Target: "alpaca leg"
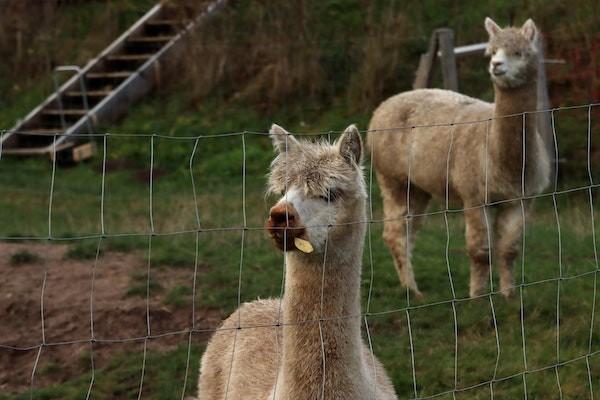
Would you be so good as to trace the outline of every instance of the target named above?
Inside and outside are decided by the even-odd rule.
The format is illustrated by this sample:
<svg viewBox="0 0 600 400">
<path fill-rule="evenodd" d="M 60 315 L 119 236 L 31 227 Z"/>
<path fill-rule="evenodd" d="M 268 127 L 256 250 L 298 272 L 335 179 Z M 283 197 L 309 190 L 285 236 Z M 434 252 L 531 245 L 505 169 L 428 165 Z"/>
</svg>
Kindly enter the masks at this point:
<svg viewBox="0 0 600 400">
<path fill-rule="evenodd" d="M 496 242 L 499 266 L 500 282 L 500 289 L 503 295 L 507 297 L 511 296 L 514 292 L 514 261 L 518 255 L 521 246 L 523 227 L 523 215 L 527 213 L 527 206 L 524 211 L 518 202 L 517 204 L 504 205 L 500 208 L 496 217 L 496 233 L 497 237 Z"/>
<path fill-rule="evenodd" d="M 470 260 L 470 296 L 475 297 L 485 293 L 490 274 L 490 245 L 488 239 L 490 235 L 488 233 L 488 224 L 486 224 L 486 213 L 483 208 L 476 208 L 465 211 L 466 235 L 467 250 Z"/>
<path fill-rule="evenodd" d="M 395 267 L 401 283 L 414 292 L 418 297 L 422 296 L 415 281 L 414 274 L 410 258 L 411 249 L 414 242 L 414 233 L 420 222 L 420 218 L 407 220 L 407 195 L 406 184 L 389 183 L 379 175 L 378 180 L 380 184 L 383 201 L 385 222 L 384 223 L 383 239 L 393 256 Z M 411 194 L 410 205 L 412 214 L 418 214 L 425 210 L 429 200 L 429 196 L 416 188 L 411 188 Z"/>
</svg>

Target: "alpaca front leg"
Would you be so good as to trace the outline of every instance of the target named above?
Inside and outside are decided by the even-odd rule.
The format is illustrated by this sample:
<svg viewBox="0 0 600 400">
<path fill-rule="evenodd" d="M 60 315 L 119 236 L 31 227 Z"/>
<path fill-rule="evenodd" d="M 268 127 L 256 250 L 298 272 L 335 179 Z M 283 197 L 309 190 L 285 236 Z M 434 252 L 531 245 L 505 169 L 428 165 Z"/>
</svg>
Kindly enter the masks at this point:
<svg viewBox="0 0 600 400">
<path fill-rule="evenodd" d="M 500 284 L 500 290 L 505 297 L 509 297 L 514 294 L 515 287 L 514 274 L 514 261 L 518 255 L 521 246 L 524 218 L 528 211 L 527 205 L 523 210 L 519 203 L 504 205 L 499 209 L 496 219 L 497 247 L 499 262 Z"/>
<path fill-rule="evenodd" d="M 383 237 L 384 241 L 390 250 L 393 256 L 395 268 L 401 283 L 414 292 L 417 297 L 422 297 L 415 280 L 413 269 L 410 258 L 410 245 L 407 233 L 407 224 L 404 217 L 400 217 L 400 221 L 386 221 L 384 225 L 384 230 Z"/>
<path fill-rule="evenodd" d="M 467 249 L 470 260 L 470 297 L 476 297 L 485 294 L 490 274 L 490 247 L 488 238 L 491 236 L 488 231 L 489 224 L 486 224 L 486 213 L 483 208 L 476 208 L 465 211 L 466 237 Z"/>
<path fill-rule="evenodd" d="M 405 183 L 399 185 L 395 181 L 389 182 L 383 176 L 378 175 L 383 201 L 385 222 L 384 223 L 383 239 L 393 256 L 395 268 L 397 272 L 400 282 L 415 293 L 417 297 L 422 297 L 416 283 L 410 257 L 411 246 L 410 241 L 412 235 L 407 231 L 407 227 L 410 229 L 406 219 L 407 213 Z"/>
</svg>

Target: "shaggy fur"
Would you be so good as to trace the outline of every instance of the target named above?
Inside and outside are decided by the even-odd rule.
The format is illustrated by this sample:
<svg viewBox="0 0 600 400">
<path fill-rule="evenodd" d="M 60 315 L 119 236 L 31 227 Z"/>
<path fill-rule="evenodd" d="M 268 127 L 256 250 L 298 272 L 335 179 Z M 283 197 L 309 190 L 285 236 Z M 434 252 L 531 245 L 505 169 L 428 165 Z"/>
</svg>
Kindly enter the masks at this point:
<svg viewBox="0 0 600 400">
<path fill-rule="evenodd" d="M 420 220 L 406 216 L 424 213 L 431 198 L 435 197 L 444 202 L 465 207 L 466 239 L 471 271 L 470 296 L 485 294 L 490 272 L 491 246 L 487 237 L 493 237 L 493 250 L 499 261 L 500 289 L 507 297 L 514 291 L 513 262 L 519 252 L 524 214 L 529 211 L 527 201 L 523 211 L 519 200 L 491 207 L 482 204 L 540 193 L 549 184 L 550 164 L 541 135 L 537 130 L 535 114 L 513 115 L 536 109 L 536 79 L 539 60 L 536 49 L 537 29 L 530 19 L 520 29 L 511 27 L 502 30 L 488 17 L 485 24 L 491 38 L 487 52 L 491 57 L 489 72 L 494 83 L 495 105 L 451 91 L 432 89 L 415 90 L 391 97 L 377 108 L 372 118 L 367 139 L 382 194 L 385 216 L 384 239 L 392 253 L 400 281 L 420 296 L 410 260 L 410 252 Z M 465 121 L 483 121 L 478 123 L 460 124 Z M 437 127 L 418 127 L 435 124 L 444 125 Z"/>
<path fill-rule="evenodd" d="M 285 209 L 293 218 L 286 218 L 286 226 L 300 228 L 297 232 L 314 246 L 315 251 L 308 255 L 293 249 L 285 252 L 285 291 L 282 299 L 260 300 L 244 304 L 224 322 L 221 328 L 211 339 L 201 361 L 199 388 L 199 400 L 243 399 L 308 400 L 322 399 L 357 400 L 373 399 L 386 400 L 397 399 L 393 387 L 383 367 L 361 340 L 360 282 L 365 224 L 356 222 L 366 221 L 366 189 L 360 165 L 362 146 L 359 133 L 354 126 L 349 127 L 335 144 L 299 142 L 281 128 L 274 125 L 271 132 L 278 155 L 272 163 L 268 190 L 283 196 L 272 209 L 268 225 L 278 248 L 286 248 L 272 226 L 275 211 Z M 243 329 L 236 329 L 239 321 Z"/>
</svg>

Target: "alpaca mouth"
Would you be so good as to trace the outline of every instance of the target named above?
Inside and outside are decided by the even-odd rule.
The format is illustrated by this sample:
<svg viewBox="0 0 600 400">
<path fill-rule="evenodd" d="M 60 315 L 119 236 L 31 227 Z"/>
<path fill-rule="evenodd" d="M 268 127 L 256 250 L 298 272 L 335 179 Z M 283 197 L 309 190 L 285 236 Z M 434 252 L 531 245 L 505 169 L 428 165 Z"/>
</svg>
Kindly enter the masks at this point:
<svg viewBox="0 0 600 400">
<path fill-rule="evenodd" d="M 268 229 L 271 237 L 274 244 L 279 250 L 286 251 L 298 250 L 300 246 L 300 250 L 304 252 L 310 252 L 302 249 L 302 248 L 307 249 L 306 245 L 302 242 L 310 243 L 306 240 L 305 227 L 269 227 Z"/>
<path fill-rule="evenodd" d="M 506 71 L 499 71 L 495 70 L 491 72 L 493 73 L 492 74 L 496 77 L 497 77 L 501 76 L 506 75 Z"/>
</svg>

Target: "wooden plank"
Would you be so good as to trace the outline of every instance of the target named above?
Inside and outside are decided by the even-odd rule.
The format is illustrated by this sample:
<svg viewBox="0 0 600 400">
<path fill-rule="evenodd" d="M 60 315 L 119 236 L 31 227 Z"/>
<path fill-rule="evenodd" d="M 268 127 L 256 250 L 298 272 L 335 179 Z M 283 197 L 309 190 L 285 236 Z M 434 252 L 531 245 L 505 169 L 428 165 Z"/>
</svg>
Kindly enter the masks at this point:
<svg viewBox="0 0 600 400">
<path fill-rule="evenodd" d="M 109 90 L 97 90 L 95 91 L 89 91 L 85 92 L 85 96 L 86 94 L 89 97 L 102 97 L 106 96 L 112 92 Z M 72 97 L 83 97 L 84 93 L 84 92 L 78 91 L 70 91 L 65 93 L 65 96 Z"/>
<path fill-rule="evenodd" d="M 63 133 L 64 131 L 60 129 L 54 128 L 34 128 L 30 129 L 24 129 L 17 132 L 17 134 L 22 135 L 31 135 L 50 136 L 59 135 Z"/>
<path fill-rule="evenodd" d="M 540 62 L 538 66 L 537 93 L 537 110 L 546 110 L 550 108 L 550 105 L 546 73 L 544 59 L 544 42 L 541 36 L 538 40 L 538 49 Z M 557 167 L 558 160 L 555 160 L 554 143 L 554 139 L 551 124 L 551 112 L 545 112 L 543 113 L 537 113 L 537 126 L 546 146 L 546 150 L 552 161 L 552 176 L 554 176 L 554 172 Z"/>
<path fill-rule="evenodd" d="M 150 43 L 157 42 L 155 43 L 163 42 L 167 42 L 173 39 L 176 36 L 142 36 L 140 37 L 136 37 L 127 39 L 128 42 L 131 42 L 136 43 L 134 42 L 143 43 Z"/>
<path fill-rule="evenodd" d="M 437 43 L 438 43 L 435 31 L 430 38 L 429 46 L 427 52 L 421 55 L 419 65 L 417 71 L 415 75 L 415 79 L 413 83 L 413 89 L 424 88 L 428 88 L 431 84 L 431 75 L 435 58 L 437 51 Z"/>
<path fill-rule="evenodd" d="M 81 116 L 86 114 L 86 110 L 76 109 L 65 109 L 61 110 L 59 109 L 47 109 L 42 111 L 43 114 L 50 115 L 70 115 Z"/>
<path fill-rule="evenodd" d="M 113 61 L 135 61 L 146 60 L 152 57 L 153 53 L 151 54 L 122 54 L 110 55 L 106 57 L 108 60 Z"/>
<path fill-rule="evenodd" d="M 30 156 L 31 155 L 41 155 L 48 154 L 48 155 L 52 161 L 54 152 L 46 146 L 43 147 L 17 148 L 9 148 L 3 149 L 3 154 L 12 155 Z M 71 141 L 67 141 L 56 146 L 55 152 L 59 152 L 72 147 L 74 143 Z M 49 147 L 52 148 L 52 146 Z"/>
<path fill-rule="evenodd" d="M 442 68 L 443 81 L 445 89 L 446 89 L 458 92 L 458 80 L 456 66 L 456 59 L 454 49 L 454 35 L 451 29 L 444 28 L 436 30 L 436 32 L 438 37 L 441 55 L 440 59 Z"/>
<path fill-rule="evenodd" d="M 93 79 L 114 78 L 126 78 L 130 76 L 133 72 L 129 71 L 118 71 L 114 72 L 91 72 L 86 75 L 87 78 Z"/>
<path fill-rule="evenodd" d="M 74 147 L 72 150 L 72 158 L 74 162 L 81 162 L 91 158 L 94 156 L 96 148 L 92 142 L 88 142 Z"/>
<path fill-rule="evenodd" d="M 181 25 L 181 21 L 174 19 L 155 19 L 157 20 L 152 20 L 147 22 L 147 25 L 158 26 L 180 25 Z"/>
</svg>

